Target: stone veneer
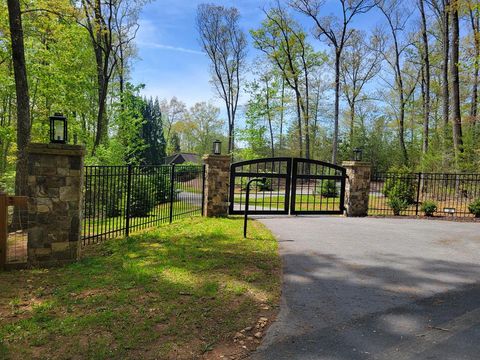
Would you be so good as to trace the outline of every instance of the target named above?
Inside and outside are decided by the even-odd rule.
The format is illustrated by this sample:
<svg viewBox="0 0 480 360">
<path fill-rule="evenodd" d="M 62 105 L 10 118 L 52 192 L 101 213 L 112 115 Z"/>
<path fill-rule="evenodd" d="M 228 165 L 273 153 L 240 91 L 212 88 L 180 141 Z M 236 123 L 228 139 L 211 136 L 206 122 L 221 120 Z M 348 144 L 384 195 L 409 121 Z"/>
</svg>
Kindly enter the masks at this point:
<svg viewBox="0 0 480 360">
<path fill-rule="evenodd" d="M 342 163 L 342 166 L 346 168 L 346 173 L 347 177 L 345 193 L 345 201 L 346 215 L 352 217 L 367 216 L 371 176 L 371 164 L 366 162 L 352 161 L 347 161 Z"/>
<path fill-rule="evenodd" d="M 211 217 L 228 216 L 228 211 L 229 183 L 230 179 L 230 170 L 231 156 L 227 155 L 206 155 L 203 159 L 206 166 L 205 183 L 204 214 L 204 216 Z"/>
<path fill-rule="evenodd" d="M 83 197 L 82 191 L 83 181 L 83 163 L 85 148 L 79 145 L 53 144 L 32 144 L 27 147 L 28 159 L 29 233 L 28 242 L 28 264 L 48 266 L 71 262 L 78 259 L 80 251 L 80 238 Z"/>
</svg>

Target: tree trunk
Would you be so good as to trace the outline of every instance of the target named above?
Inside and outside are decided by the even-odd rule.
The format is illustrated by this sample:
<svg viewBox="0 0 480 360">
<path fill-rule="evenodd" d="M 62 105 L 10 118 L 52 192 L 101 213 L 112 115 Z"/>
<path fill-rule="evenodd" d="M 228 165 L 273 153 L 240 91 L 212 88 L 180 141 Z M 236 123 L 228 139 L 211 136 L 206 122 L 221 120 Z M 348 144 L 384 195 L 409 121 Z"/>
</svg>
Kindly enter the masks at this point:
<svg viewBox="0 0 480 360">
<path fill-rule="evenodd" d="M 452 95 L 451 99 L 452 103 L 452 118 L 453 136 L 455 155 L 456 165 L 458 171 L 458 157 L 463 151 L 462 128 L 461 122 L 460 93 L 459 70 L 459 25 L 458 6 L 454 3 L 451 9 L 451 23 L 452 29 L 451 33 L 452 37 L 451 56 L 451 61 L 450 65 L 452 84 Z"/>
<path fill-rule="evenodd" d="M 265 76 L 266 92 L 266 103 L 267 119 L 269 127 L 270 138 L 271 150 L 271 156 L 275 158 L 274 138 L 272 123 L 270 105 L 270 98 L 268 80 Z"/>
<path fill-rule="evenodd" d="M 302 126 L 302 122 L 301 118 L 302 118 L 301 114 L 300 97 L 298 90 L 295 91 L 296 97 L 296 104 L 297 114 L 298 126 L 299 146 L 299 157 L 303 158 L 303 141 Z"/>
<path fill-rule="evenodd" d="M 355 110 L 355 101 L 352 101 L 350 105 L 350 146 L 352 146 L 353 145 L 354 131 Z"/>
<path fill-rule="evenodd" d="M 27 74 L 24 49 L 24 42 L 20 4 L 19 0 L 8 0 L 8 7 L 12 49 L 12 56 L 16 90 L 17 114 L 17 158 L 16 167 L 15 190 L 16 195 L 26 195 L 27 186 L 28 184 L 26 148 L 30 140 L 30 136 L 31 126 L 30 119 L 29 96 Z"/>
<path fill-rule="evenodd" d="M 474 129 L 474 133 L 476 136 L 475 126 L 476 126 L 478 110 L 478 94 L 479 78 L 480 56 L 480 9 L 471 10 L 470 11 L 470 17 L 473 35 L 474 37 L 474 72 L 472 90 L 472 94 L 470 114 L 472 121 Z"/>
<path fill-rule="evenodd" d="M 337 164 L 338 141 L 339 133 L 339 108 L 340 86 L 340 52 L 336 49 L 335 56 L 335 94 L 334 117 L 334 133 L 333 140 L 332 159 L 332 163 Z"/>
<path fill-rule="evenodd" d="M 405 106 L 404 99 L 403 90 L 402 90 L 399 97 L 400 99 L 400 105 L 399 126 L 399 142 L 405 166 L 406 165 L 408 164 L 408 155 L 405 142 Z"/>
<path fill-rule="evenodd" d="M 423 133 L 423 144 L 422 149 L 424 155 L 428 152 L 429 140 L 429 133 L 430 111 L 430 73 L 429 50 L 428 37 L 426 19 L 424 5 L 424 0 L 419 0 L 419 6 L 421 14 L 422 24 L 423 53 L 423 74 L 424 82 L 423 103 L 424 116 Z"/>
<path fill-rule="evenodd" d="M 285 90 L 285 81 L 282 75 L 282 81 L 281 100 L 281 105 L 280 122 L 280 126 L 279 145 L 279 149 L 281 153 L 283 149 L 283 132 L 284 112 L 284 108 L 285 100 L 284 102 Z"/>
<path fill-rule="evenodd" d="M 449 32 L 450 34 L 449 13 L 449 0 L 447 0 L 444 5 L 442 23 L 442 35 L 443 39 L 442 48 L 442 55 L 443 59 L 442 64 L 442 110 L 444 134 L 443 139 L 443 149 L 444 167 L 448 166 L 447 162 L 448 156 L 448 142 L 447 140 L 449 136 L 448 128 L 450 112 L 449 105 L 450 100 L 449 87 L 449 63 L 450 43 Z"/>
</svg>

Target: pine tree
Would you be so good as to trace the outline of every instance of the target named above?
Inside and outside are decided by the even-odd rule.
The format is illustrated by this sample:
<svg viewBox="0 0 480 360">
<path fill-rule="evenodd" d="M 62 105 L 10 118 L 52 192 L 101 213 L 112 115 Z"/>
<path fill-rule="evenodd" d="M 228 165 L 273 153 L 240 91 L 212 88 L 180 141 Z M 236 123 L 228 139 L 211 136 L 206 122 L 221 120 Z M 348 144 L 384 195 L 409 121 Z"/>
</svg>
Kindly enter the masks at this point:
<svg viewBox="0 0 480 360">
<path fill-rule="evenodd" d="M 162 119 L 158 98 L 154 101 L 151 99 L 145 99 L 145 105 L 143 110 L 143 114 L 144 121 L 141 132 L 142 132 L 141 136 L 145 143 L 145 147 L 142 156 L 144 164 L 153 165 L 161 164 L 164 162 L 166 147 L 165 136 L 164 138 Z"/>
</svg>

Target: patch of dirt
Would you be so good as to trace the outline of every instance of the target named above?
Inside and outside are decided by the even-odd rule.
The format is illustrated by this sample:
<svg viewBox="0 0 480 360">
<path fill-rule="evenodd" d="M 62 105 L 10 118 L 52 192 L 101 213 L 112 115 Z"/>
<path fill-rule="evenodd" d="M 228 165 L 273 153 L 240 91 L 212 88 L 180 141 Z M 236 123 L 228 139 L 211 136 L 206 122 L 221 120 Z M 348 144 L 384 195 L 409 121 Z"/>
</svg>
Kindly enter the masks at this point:
<svg viewBox="0 0 480 360">
<path fill-rule="evenodd" d="M 275 320 L 280 306 L 271 307 L 265 304 L 261 304 L 258 308 L 258 317 L 256 322 L 248 326 L 229 337 L 229 339 L 215 345 L 214 349 L 205 353 L 201 359 L 206 360 L 236 360 L 245 359 L 250 356 L 251 353 L 255 351 L 260 344 L 270 326 Z"/>
</svg>

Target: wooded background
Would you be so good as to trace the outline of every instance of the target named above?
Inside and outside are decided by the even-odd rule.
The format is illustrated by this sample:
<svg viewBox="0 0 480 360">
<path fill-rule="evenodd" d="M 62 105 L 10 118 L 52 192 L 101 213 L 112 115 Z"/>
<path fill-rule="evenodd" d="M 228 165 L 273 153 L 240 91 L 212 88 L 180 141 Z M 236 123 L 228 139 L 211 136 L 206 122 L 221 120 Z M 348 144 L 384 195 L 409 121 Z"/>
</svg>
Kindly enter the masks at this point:
<svg viewBox="0 0 480 360">
<path fill-rule="evenodd" d="M 133 62 L 138 61 L 135 41 L 144 0 L 8 0 L 0 6 L 0 186 L 21 195 L 26 184 L 24 150 L 29 141 L 48 142 L 48 116 L 60 111 L 68 118 L 70 141 L 85 144 L 88 151 L 87 164 L 160 164 L 166 155 L 181 151 L 201 154 L 210 152 L 212 140 L 223 139 L 224 149 L 239 159 L 273 156 L 297 156 L 336 162 L 350 158 L 354 147 L 364 148 L 364 159 L 372 162 L 376 170 L 402 169 L 427 172 L 480 172 L 480 130 L 478 108 L 480 41 L 480 4 L 473 0 L 336 0 L 339 11 L 331 16 L 321 0 L 298 0 L 273 2 L 263 9 L 264 20 L 256 29 L 241 28 L 241 15 L 238 9 L 212 4 L 198 6 L 196 24 L 200 46 L 210 61 L 212 86 L 223 106 L 219 108 L 207 100 L 188 107 L 181 99 L 182 94 L 172 94 L 168 100 L 142 97 L 143 84 L 133 84 L 130 75 Z M 371 32 L 355 28 L 355 18 L 371 13 L 376 25 Z"/>
</svg>

